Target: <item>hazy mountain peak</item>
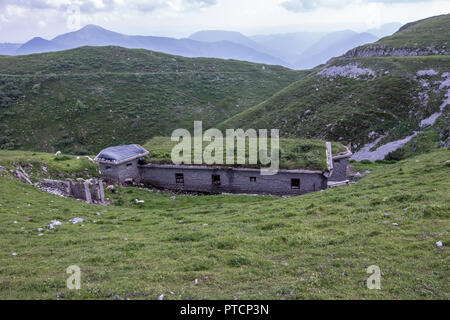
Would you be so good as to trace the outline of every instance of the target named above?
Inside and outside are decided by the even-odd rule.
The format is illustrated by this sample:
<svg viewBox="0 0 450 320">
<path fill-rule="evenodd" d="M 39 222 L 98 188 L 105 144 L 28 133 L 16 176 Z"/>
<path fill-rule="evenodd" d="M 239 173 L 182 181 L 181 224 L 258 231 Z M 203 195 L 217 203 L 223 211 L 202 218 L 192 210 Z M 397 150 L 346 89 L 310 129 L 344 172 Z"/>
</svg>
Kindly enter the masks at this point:
<svg viewBox="0 0 450 320">
<path fill-rule="evenodd" d="M 56 51 L 64 49 L 59 45 L 51 41 L 45 39 L 41 37 L 34 37 L 29 41 L 24 44 L 17 49 L 16 54 L 22 55 L 24 54 L 39 53 L 51 51 Z"/>
<path fill-rule="evenodd" d="M 94 29 L 101 30 L 107 30 L 102 27 L 94 24 L 88 24 L 86 25 L 82 28 L 79 30 L 96 30 Z"/>
</svg>

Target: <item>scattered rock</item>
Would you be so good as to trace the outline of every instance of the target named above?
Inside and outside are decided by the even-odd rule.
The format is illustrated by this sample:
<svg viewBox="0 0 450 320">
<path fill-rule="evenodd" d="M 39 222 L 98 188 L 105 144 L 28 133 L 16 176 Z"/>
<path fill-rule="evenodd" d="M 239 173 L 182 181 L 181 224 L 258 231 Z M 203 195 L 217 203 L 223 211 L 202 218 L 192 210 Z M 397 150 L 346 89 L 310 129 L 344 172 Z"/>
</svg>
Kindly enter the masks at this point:
<svg viewBox="0 0 450 320">
<path fill-rule="evenodd" d="M 176 198 L 176 196 L 174 196 L 170 197 L 171 200 L 175 200 Z"/>
<path fill-rule="evenodd" d="M 164 294 L 163 294 L 159 296 L 157 300 L 163 300 L 164 298 Z"/>
<path fill-rule="evenodd" d="M 417 72 L 417 75 L 420 76 L 431 76 L 438 75 L 438 72 L 434 71 L 436 70 L 431 69 L 429 70 L 421 70 Z"/>
<path fill-rule="evenodd" d="M 79 217 L 75 218 L 68 221 L 71 222 L 73 224 L 75 224 L 80 223 L 84 221 L 82 218 L 77 218 Z"/>
<path fill-rule="evenodd" d="M 17 253 L 14 252 L 13 251 L 12 256 L 17 256 Z"/>
<path fill-rule="evenodd" d="M 197 285 L 199 281 L 197 280 L 199 279 L 195 279 L 194 282 L 195 285 Z"/>
<path fill-rule="evenodd" d="M 61 222 L 56 220 L 52 220 L 50 225 L 47 227 L 52 230 L 53 230 L 55 226 L 59 226 L 63 224 Z"/>
<path fill-rule="evenodd" d="M 137 204 L 141 204 L 146 203 L 144 202 L 146 201 L 142 200 L 135 199 L 135 203 Z"/>
<path fill-rule="evenodd" d="M 392 226 L 399 226 L 399 224 L 397 223 L 392 223 Z"/>
<path fill-rule="evenodd" d="M 43 236 L 44 234 L 43 233 L 39 233 L 38 236 L 39 237 Z"/>
<path fill-rule="evenodd" d="M 442 241 L 438 241 L 437 243 L 436 241 L 436 246 L 441 247 L 443 247 L 443 245 Z"/>
<path fill-rule="evenodd" d="M 58 156 L 62 154 L 61 151 L 57 151 L 55 154 L 55 156 Z"/>
<path fill-rule="evenodd" d="M 325 67 L 317 74 L 324 76 L 328 78 L 343 77 L 358 79 L 361 77 L 366 76 L 375 77 L 376 75 L 374 71 L 370 69 L 366 68 L 361 68 L 356 64 L 349 64 L 344 66 L 337 66 Z"/>
<path fill-rule="evenodd" d="M 15 171 L 15 175 L 21 180 L 26 183 L 31 185 L 33 184 L 30 180 L 28 176 L 25 172 L 21 167 L 18 168 L 20 169 Z"/>
<path fill-rule="evenodd" d="M 384 217 L 389 218 L 390 216 L 390 214 L 384 214 Z"/>
</svg>

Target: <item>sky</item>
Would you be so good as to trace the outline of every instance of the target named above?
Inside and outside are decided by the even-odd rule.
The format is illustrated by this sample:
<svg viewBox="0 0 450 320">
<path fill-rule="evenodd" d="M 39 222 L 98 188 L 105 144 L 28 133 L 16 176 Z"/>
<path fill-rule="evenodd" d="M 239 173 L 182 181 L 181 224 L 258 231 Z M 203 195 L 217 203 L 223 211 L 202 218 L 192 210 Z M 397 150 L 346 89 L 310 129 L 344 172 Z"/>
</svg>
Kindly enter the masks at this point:
<svg viewBox="0 0 450 320">
<path fill-rule="evenodd" d="M 0 42 L 8 42 L 23 43 L 36 36 L 51 39 L 60 34 L 76 30 L 88 24 L 96 24 L 110 30 L 126 34 L 139 35 L 169 36 L 178 38 L 187 37 L 194 32 L 202 30 L 224 30 L 239 31 L 246 35 L 309 31 L 319 31 L 323 32 L 350 29 L 361 32 L 392 22 L 405 23 L 436 15 L 450 13 L 450 0 L 266 0 L 0 0 Z"/>
</svg>

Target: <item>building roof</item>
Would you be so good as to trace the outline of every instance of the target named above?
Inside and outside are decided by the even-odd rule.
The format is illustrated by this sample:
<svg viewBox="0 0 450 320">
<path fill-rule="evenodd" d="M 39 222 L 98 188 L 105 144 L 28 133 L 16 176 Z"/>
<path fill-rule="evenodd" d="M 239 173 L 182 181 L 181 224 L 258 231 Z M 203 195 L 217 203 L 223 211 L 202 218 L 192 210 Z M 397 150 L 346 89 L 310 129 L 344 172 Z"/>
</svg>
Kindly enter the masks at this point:
<svg viewBox="0 0 450 320">
<path fill-rule="evenodd" d="M 293 170 L 318 170 L 324 172 L 330 172 L 332 164 L 331 159 L 335 159 L 335 156 L 349 152 L 348 148 L 337 142 L 330 142 L 331 151 L 329 150 L 325 141 L 312 139 L 295 139 L 281 138 L 279 142 L 280 152 L 280 169 Z M 170 137 L 154 137 L 144 145 L 146 149 L 150 151 L 149 162 L 153 164 L 173 164 L 171 155 L 173 148 L 179 142 L 172 141 Z M 248 168 L 262 168 L 267 167 L 261 163 L 249 165 L 249 155 L 247 151 L 245 157 L 245 164 L 241 165 L 237 164 L 231 165 L 224 164 L 223 167 Z M 191 164 L 194 165 L 194 144 L 191 140 Z M 223 153 L 224 159 L 223 163 L 226 163 L 226 146 L 223 146 Z M 201 144 L 204 152 L 209 143 L 205 142 Z M 218 167 L 221 165 L 212 165 Z M 249 149 L 247 144 L 246 150 Z"/>
<path fill-rule="evenodd" d="M 136 144 L 131 145 L 117 146 L 110 147 L 103 150 L 99 153 L 95 159 L 95 161 L 108 163 L 119 164 L 139 158 L 143 157 L 149 154 L 149 152 L 141 146 Z"/>
</svg>

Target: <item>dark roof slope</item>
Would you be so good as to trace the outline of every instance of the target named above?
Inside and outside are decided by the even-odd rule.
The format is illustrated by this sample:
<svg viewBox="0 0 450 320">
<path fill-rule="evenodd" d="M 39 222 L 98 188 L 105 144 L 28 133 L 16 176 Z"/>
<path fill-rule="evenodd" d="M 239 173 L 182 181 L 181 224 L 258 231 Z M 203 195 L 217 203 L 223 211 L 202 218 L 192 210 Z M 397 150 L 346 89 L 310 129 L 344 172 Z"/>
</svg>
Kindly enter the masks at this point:
<svg viewBox="0 0 450 320">
<path fill-rule="evenodd" d="M 106 162 L 111 163 L 118 164 L 138 158 L 146 156 L 149 152 L 145 149 L 139 145 L 133 144 L 132 145 L 116 146 L 107 148 L 103 150 L 99 153 L 95 159 L 95 161 L 102 162 Z"/>
</svg>

